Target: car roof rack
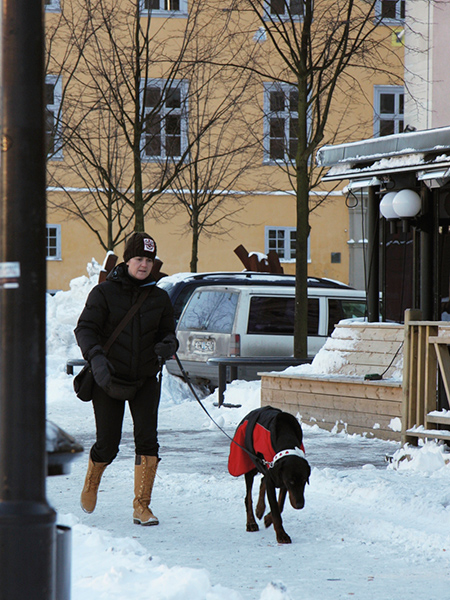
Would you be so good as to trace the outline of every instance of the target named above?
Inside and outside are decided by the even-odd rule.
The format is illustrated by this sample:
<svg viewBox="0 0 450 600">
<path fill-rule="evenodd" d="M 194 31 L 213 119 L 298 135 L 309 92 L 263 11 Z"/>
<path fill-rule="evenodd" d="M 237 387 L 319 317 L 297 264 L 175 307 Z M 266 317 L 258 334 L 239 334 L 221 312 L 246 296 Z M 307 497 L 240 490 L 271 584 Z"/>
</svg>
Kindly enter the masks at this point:
<svg viewBox="0 0 450 600">
<path fill-rule="evenodd" d="M 223 271 L 219 272 L 192 273 L 191 277 L 195 280 L 203 280 L 208 279 L 234 277 L 232 278 L 240 277 L 245 280 L 258 279 L 264 279 L 268 280 L 273 279 L 278 279 L 286 281 L 295 281 L 295 275 L 289 274 L 279 274 L 264 272 L 243 271 L 239 272 L 232 272 Z M 310 277 L 306 278 L 308 287 L 317 287 L 343 289 L 355 289 L 346 284 L 335 280 L 324 278 Z"/>
</svg>

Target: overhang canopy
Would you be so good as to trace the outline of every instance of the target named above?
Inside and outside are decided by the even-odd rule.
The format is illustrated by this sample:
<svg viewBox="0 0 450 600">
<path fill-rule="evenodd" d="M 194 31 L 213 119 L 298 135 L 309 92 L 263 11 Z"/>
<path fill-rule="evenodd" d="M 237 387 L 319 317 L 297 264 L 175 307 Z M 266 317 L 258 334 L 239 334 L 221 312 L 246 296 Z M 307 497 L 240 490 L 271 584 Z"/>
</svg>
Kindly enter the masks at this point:
<svg viewBox="0 0 450 600">
<path fill-rule="evenodd" d="M 422 180 L 430 186 L 437 187 L 443 185 L 450 180 L 450 126 L 437 129 L 398 134 L 354 142 L 346 144 L 324 146 L 317 151 L 317 164 L 322 167 L 331 167 L 322 180 L 327 181 L 348 179 L 352 181 L 364 179 L 371 181 L 379 177 L 386 177 L 393 173 L 409 172 L 416 174 L 418 180 Z"/>
</svg>

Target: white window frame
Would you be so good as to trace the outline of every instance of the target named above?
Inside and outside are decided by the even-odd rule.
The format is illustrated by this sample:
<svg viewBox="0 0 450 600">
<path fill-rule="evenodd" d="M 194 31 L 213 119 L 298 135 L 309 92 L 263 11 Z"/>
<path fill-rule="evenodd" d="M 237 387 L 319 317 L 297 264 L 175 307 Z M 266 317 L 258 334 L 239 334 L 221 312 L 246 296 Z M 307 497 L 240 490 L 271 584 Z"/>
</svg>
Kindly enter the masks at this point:
<svg viewBox="0 0 450 600">
<path fill-rule="evenodd" d="M 162 160 L 170 159 L 177 160 L 183 155 L 187 148 L 188 144 L 188 82 L 185 80 L 174 80 L 170 82 L 163 79 L 149 79 L 146 83 L 146 88 L 155 87 L 159 87 L 164 97 L 166 96 L 168 90 L 172 88 L 180 89 L 181 93 L 180 108 L 169 108 L 165 106 L 165 102 L 160 104 L 160 109 L 156 112 L 161 115 L 160 124 L 161 122 L 161 152 L 157 155 L 146 155 L 146 136 L 145 127 L 142 135 L 141 144 L 141 157 L 143 162 L 156 162 Z M 165 151 L 166 129 L 164 125 L 166 117 L 172 115 L 180 115 L 180 156 L 167 156 Z M 152 113 L 152 107 L 144 107 L 144 116 Z M 144 96 L 142 92 L 142 101 Z"/>
<path fill-rule="evenodd" d="M 380 123 L 383 118 L 394 121 L 394 134 L 402 133 L 404 126 L 404 113 L 400 112 L 401 102 L 401 98 L 403 95 L 403 111 L 404 109 L 404 86 L 380 85 L 376 85 L 374 88 L 374 137 L 380 137 Z M 382 94 L 390 94 L 394 95 L 394 113 L 381 113 L 381 108 L 380 103 Z"/>
<path fill-rule="evenodd" d="M 292 238 L 292 233 L 296 234 L 296 227 L 265 226 L 265 252 L 267 255 L 270 250 L 275 250 L 279 257 L 280 262 L 285 263 L 295 263 L 295 236 L 293 241 Z M 280 243 L 275 244 L 271 243 L 273 239 L 270 235 L 271 231 L 276 233 L 278 243 L 282 237 L 284 239 L 283 250 L 284 251 L 280 252 Z M 307 245 L 307 261 L 311 263 L 310 235 L 308 236 Z M 291 242 L 294 241 L 294 248 L 291 247 Z M 278 235 L 282 233 L 283 235 L 279 239 Z"/>
<path fill-rule="evenodd" d="M 46 259 L 49 261 L 53 261 L 62 260 L 61 249 L 61 225 L 53 224 L 46 224 Z M 50 236 L 55 239 L 57 245 L 53 246 L 49 246 L 49 238 Z M 55 248 L 55 255 L 50 255 L 50 248 Z"/>
<path fill-rule="evenodd" d="M 264 0 L 264 19 L 268 21 L 280 20 L 281 21 L 302 21 L 304 16 L 304 0 L 274 0 L 277 1 L 284 2 L 288 9 L 285 14 L 280 15 L 276 13 L 271 13 L 272 0 Z M 300 1 L 303 6 L 303 10 L 301 14 L 290 14 L 290 10 L 291 2 L 296 2 Z"/>
<path fill-rule="evenodd" d="M 153 8 L 146 8 L 147 0 L 140 0 L 140 12 L 143 16 L 147 15 L 151 15 L 157 17 L 184 17 L 184 18 L 188 16 L 188 0 L 178 0 L 179 4 L 179 10 L 174 10 L 171 8 L 172 0 L 155 0 L 159 5 L 159 9 Z"/>
<path fill-rule="evenodd" d="M 56 119 L 60 113 L 60 109 L 62 100 L 62 83 L 60 77 L 53 75 L 46 75 L 45 82 L 46 85 L 50 84 L 54 86 L 53 97 L 53 103 L 46 104 L 46 109 L 50 110 L 54 115 Z M 57 121 L 54 139 L 54 146 L 56 147 L 56 151 L 48 159 L 55 160 L 62 159 L 63 155 L 61 145 L 62 136 L 61 119 Z"/>
<path fill-rule="evenodd" d="M 294 161 L 295 157 L 289 157 L 290 127 L 292 119 L 297 119 L 298 124 L 298 111 L 291 110 L 289 104 L 289 94 L 298 90 L 295 86 L 287 84 L 275 83 L 270 83 L 266 82 L 264 85 L 264 98 L 263 102 L 264 118 L 263 132 L 264 136 L 263 145 L 264 159 L 264 163 L 276 163 Z M 284 136 L 283 140 L 284 148 L 284 156 L 276 158 L 271 156 L 271 140 L 274 139 L 271 135 L 271 119 L 274 117 L 284 120 Z M 270 101 L 272 92 L 282 92 L 285 96 L 286 100 L 283 111 L 275 111 L 271 110 Z"/>
<path fill-rule="evenodd" d="M 44 8 L 46 12 L 59 12 L 60 10 L 60 0 L 48 0 L 48 3 L 45 3 L 45 0 L 44 1 Z"/>
<path fill-rule="evenodd" d="M 383 2 L 394 2 L 395 0 L 377 0 L 375 6 L 375 13 L 377 22 L 383 25 L 396 25 L 404 23 L 404 19 L 401 15 L 403 11 L 404 14 L 406 0 L 396 0 L 395 13 L 396 13 L 395 18 L 383 18 L 382 15 Z"/>
</svg>

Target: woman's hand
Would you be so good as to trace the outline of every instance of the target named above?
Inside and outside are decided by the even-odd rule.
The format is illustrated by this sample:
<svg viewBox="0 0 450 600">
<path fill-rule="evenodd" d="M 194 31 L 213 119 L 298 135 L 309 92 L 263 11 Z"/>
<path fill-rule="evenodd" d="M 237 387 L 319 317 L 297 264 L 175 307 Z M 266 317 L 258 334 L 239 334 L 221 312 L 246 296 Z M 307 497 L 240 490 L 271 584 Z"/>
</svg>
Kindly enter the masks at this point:
<svg viewBox="0 0 450 600">
<path fill-rule="evenodd" d="M 178 345 L 177 342 L 172 339 L 167 339 L 155 344 L 154 350 L 156 354 L 164 360 L 168 360 L 175 354 Z"/>
<path fill-rule="evenodd" d="M 90 363 L 95 382 L 101 387 L 104 388 L 111 383 L 111 377 L 114 372 L 114 368 L 110 362 L 104 354 L 96 354 L 90 361 Z"/>
</svg>

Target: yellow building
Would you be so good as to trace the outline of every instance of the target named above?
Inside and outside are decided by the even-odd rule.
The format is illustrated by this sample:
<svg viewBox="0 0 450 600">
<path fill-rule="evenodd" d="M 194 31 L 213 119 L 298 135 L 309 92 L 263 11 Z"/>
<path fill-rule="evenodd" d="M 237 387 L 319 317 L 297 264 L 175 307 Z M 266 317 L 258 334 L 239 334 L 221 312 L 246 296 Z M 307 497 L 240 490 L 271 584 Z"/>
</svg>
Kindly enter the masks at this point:
<svg viewBox="0 0 450 600">
<path fill-rule="evenodd" d="M 134 228 L 133 211 L 142 188 L 144 229 L 156 238 L 164 273 L 190 271 L 194 214 L 197 204 L 210 213 L 199 238 L 197 271 L 240 270 L 244 267 L 233 251 L 241 243 L 251 252 L 277 250 L 286 273 L 295 273 L 294 246 L 296 223 L 296 199 L 290 166 L 297 146 L 291 131 L 298 122 L 298 95 L 293 74 L 280 57 L 280 31 L 302 26 L 308 0 L 260 0 L 261 19 L 245 1 L 161 0 L 98 0 L 95 6 L 87 1 L 45 0 L 48 60 L 46 81 L 49 149 L 48 172 L 48 289 L 67 289 L 71 279 L 85 274 L 86 264 L 93 258 L 102 263 L 108 243 L 108 219 L 111 224 L 110 239 L 120 241 L 114 250 L 121 258 L 123 237 Z M 351 63 L 334 94 L 322 145 L 403 131 L 402 45 L 399 40 L 405 2 L 379 0 L 365 28 L 373 28 L 371 53 Z M 347 198 L 343 191 L 319 183 L 311 193 L 310 233 L 308 253 L 309 275 L 337 279 L 363 288 L 364 198 L 357 191 Z M 328 29 L 333 25 L 332 0 L 315 0 L 313 27 L 317 46 L 330 51 Z M 174 163 L 184 168 L 169 186 L 167 174 L 174 174 Z M 136 61 L 136 47 L 140 46 L 141 59 Z M 367 3 L 362 0 L 359 9 L 367 11 Z M 136 133 L 136 121 L 141 123 L 141 131 Z M 138 156 L 139 168 L 135 168 L 134 156 Z"/>
</svg>

